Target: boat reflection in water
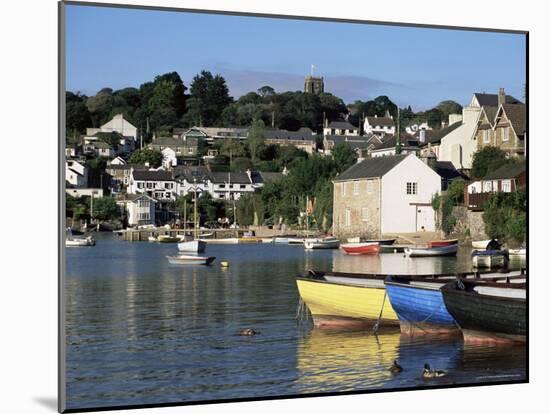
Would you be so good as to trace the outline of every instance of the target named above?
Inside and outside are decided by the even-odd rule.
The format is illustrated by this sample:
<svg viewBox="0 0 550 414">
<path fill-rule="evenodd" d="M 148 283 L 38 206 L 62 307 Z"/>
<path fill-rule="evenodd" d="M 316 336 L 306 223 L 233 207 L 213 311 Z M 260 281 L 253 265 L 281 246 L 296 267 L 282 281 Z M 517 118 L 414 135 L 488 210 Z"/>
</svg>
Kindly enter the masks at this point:
<svg viewBox="0 0 550 414">
<path fill-rule="evenodd" d="M 339 392 L 382 387 L 392 378 L 388 369 L 394 360 L 398 358 L 398 348 L 400 340 L 400 333 L 394 329 L 388 332 L 381 331 L 377 336 L 365 330 L 357 331 L 335 331 L 314 329 L 299 341 L 297 356 L 297 366 L 299 373 L 296 385 L 304 392 L 312 393 L 321 392 Z"/>
</svg>

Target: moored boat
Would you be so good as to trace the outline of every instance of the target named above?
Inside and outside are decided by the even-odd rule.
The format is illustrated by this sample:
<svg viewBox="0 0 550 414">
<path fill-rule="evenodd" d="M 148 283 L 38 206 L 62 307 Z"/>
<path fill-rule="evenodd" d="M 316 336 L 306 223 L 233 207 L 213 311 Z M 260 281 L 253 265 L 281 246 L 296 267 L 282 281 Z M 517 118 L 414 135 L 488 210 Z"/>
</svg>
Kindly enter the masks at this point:
<svg viewBox="0 0 550 414">
<path fill-rule="evenodd" d="M 446 240 L 437 240 L 429 241 L 428 243 L 428 247 L 442 247 L 447 246 L 454 245 L 458 244 L 458 239 L 450 239 Z"/>
<path fill-rule="evenodd" d="M 166 256 L 170 264 L 176 264 L 181 265 L 179 264 L 190 265 L 210 265 L 215 259 L 215 257 L 209 256 L 210 257 L 203 256 L 181 255 L 176 256 Z"/>
<path fill-rule="evenodd" d="M 522 257 L 526 256 L 526 248 L 521 248 L 517 249 L 508 249 L 508 252 L 509 256 L 522 256 Z"/>
<path fill-rule="evenodd" d="M 180 241 L 180 237 L 176 236 L 164 235 L 160 235 L 157 237 L 157 241 L 161 243 L 176 243 Z"/>
<path fill-rule="evenodd" d="M 261 238 L 261 242 L 264 243 L 274 243 L 274 238 L 272 237 L 266 238 L 268 237 L 263 237 L 265 238 Z"/>
<path fill-rule="evenodd" d="M 446 309 L 440 289 L 449 280 L 441 279 L 435 279 L 389 276 L 385 281 L 386 290 L 390 301 L 399 319 L 401 332 L 408 335 L 431 334 L 444 334 L 448 335 L 461 333 L 453 318 Z"/>
<path fill-rule="evenodd" d="M 337 249 L 340 244 L 339 240 L 333 237 L 325 237 L 327 238 L 315 239 L 305 239 L 304 246 L 306 250 L 321 249 Z"/>
<path fill-rule="evenodd" d="M 452 244 L 447 246 L 435 247 L 408 247 L 404 249 L 405 255 L 409 257 L 426 257 L 449 256 L 456 256 L 458 249 L 458 244 Z"/>
<path fill-rule="evenodd" d="M 207 243 L 205 241 L 201 240 L 191 240 L 187 241 L 183 241 L 178 243 L 178 249 L 179 251 L 200 253 L 204 252 Z"/>
<path fill-rule="evenodd" d="M 65 241 L 65 246 L 68 247 L 78 247 L 91 246 L 95 246 L 96 243 L 94 237 L 90 236 L 83 238 L 78 238 L 70 236 L 68 236 Z"/>
<path fill-rule="evenodd" d="M 369 243 L 377 243 L 381 246 L 387 246 L 392 245 L 395 243 L 396 239 L 395 238 L 392 238 L 388 239 L 368 239 L 362 240 L 362 242 Z"/>
<path fill-rule="evenodd" d="M 403 253 L 405 249 L 406 248 L 411 246 L 409 245 L 398 245 L 394 244 L 392 245 L 380 245 L 380 253 Z"/>
<path fill-rule="evenodd" d="M 353 255 L 379 254 L 380 247 L 377 242 L 371 242 L 369 243 L 351 243 L 341 244 L 340 247 L 346 254 Z"/>
<path fill-rule="evenodd" d="M 520 342 L 526 342 L 527 324 L 526 285 L 515 283 L 502 283 L 480 282 L 465 280 L 457 280 L 444 285 L 441 290 L 446 308 L 461 328 L 465 342 L 489 342 L 493 343 Z"/>
<path fill-rule="evenodd" d="M 305 240 L 305 238 L 295 237 L 289 237 L 287 243 L 290 245 L 303 245 Z"/>
<path fill-rule="evenodd" d="M 239 242 L 239 238 L 222 238 L 218 239 L 200 239 L 198 240 L 203 241 L 209 244 L 238 244 Z"/>
<path fill-rule="evenodd" d="M 346 327 L 355 328 L 360 327 L 373 326 L 379 322 L 381 327 L 388 326 L 398 327 L 399 323 L 397 316 L 385 294 L 384 282 L 384 276 L 373 276 L 364 281 L 364 286 L 359 286 L 333 282 L 328 281 L 322 273 L 309 272 L 309 274 L 297 277 L 296 282 L 301 297 L 309 309 L 313 318 L 314 326 L 319 327 L 334 327 L 339 328 Z"/>
<path fill-rule="evenodd" d="M 480 251 L 475 251 L 471 254 L 473 266 L 477 268 L 489 268 L 506 267 L 509 261 L 509 257 L 508 252 L 501 250 L 478 250 Z"/>
</svg>

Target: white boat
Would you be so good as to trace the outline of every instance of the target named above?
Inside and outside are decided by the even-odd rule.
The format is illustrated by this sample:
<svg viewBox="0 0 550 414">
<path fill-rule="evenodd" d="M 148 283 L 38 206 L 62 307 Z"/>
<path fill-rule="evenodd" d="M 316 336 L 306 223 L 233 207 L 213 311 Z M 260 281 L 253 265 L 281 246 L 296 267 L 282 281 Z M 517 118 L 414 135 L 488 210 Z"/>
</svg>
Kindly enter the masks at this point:
<svg viewBox="0 0 550 414">
<path fill-rule="evenodd" d="M 473 249 L 481 249 L 485 250 L 487 247 L 487 246 L 491 240 L 482 240 L 480 241 L 472 241 L 471 244 Z"/>
<path fill-rule="evenodd" d="M 272 237 L 270 238 L 261 238 L 261 242 L 264 243 L 274 243 L 274 238 Z"/>
<path fill-rule="evenodd" d="M 239 242 L 239 238 L 223 238 L 219 239 L 197 239 L 200 241 L 206 242 L 209 244 L 238 244 Z"/>
<path fill-rule="evenodd" d="M 288 244 L 289 240 L 289 237 L 282 236 L 284 237 L 274 237 L 273 242 L 273 243 L 282 244 Z"/>
<path fill-rule="evenodd" d="M 456 256 L 458 249 L 458 245 L 456 244 L 445 246 L 428 248 L 430 247 L 409 247 L 405 248 L 404 252 L 407 257 L 426 257 L 449 256 Z"/>
<path fill-rule="evenodd" d="M 303 238 L 292 237 L 288 238 L 288 244 L 298 245 L 303 244 L 304 244 L 305 239 Z"/>
<path fill-rule="evenodd" d="M 89 236 L 85 238 L 78 238 L 70 236 L 68 236 L 65 241 L 65 246 L 68 247 L 76 247 L 91 246 L 95 246 L 95 239 L 91 236 Z"/>
<path fill-rule="evenodd" d="M 340 244 L 339 240 L 333 237 L 326 237 L 328 238 L 314 239 L 305 239 L 304 246 L 306 250 L 319 249 L 335 249 L 339 248 Z"/>
<path fill-rule="evenodd" d="M 170 264 L 185 265 L 208 265 L 212 263 L 215 259 L 215 257 L 198 256 L 186 255 L 180 255 L 176 256 L 166 256 Z"/>
<path fill-rule="evenodd" d="M 148 239 L 149 242 L 156 242 L 158 241 L 157 237 L 153 236 L 149 236 Z"/>
<path fill-rule="evenodd" d="M 526 255 L 526 248 L 521 248 L 517 249 L 509 249 L 508 252 L 510 256 L 520 256 L 525 257 Z"/>
<path fill-rule="evenodd" d="M 204 252 L 207 243 L 205 241 L 201 240 L 188 240 L 190 241 L 185 241 L 179 242 L 177 246 L 179 251 L 200 253 Z"/>
</svg>

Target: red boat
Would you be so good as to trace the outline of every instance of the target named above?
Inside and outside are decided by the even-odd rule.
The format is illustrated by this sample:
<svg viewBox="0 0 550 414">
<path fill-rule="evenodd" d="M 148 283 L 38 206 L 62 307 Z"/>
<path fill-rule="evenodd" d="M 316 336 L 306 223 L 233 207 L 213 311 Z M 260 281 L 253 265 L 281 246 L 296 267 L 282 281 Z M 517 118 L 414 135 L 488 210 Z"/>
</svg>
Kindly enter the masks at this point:
<svg viewBox="0 0 550 414">
<path fill-rule="evenodd" d="M 378 254 L 380 249 L 379 243 L 375 242 L 367 242 L 363 243 L 351 243 L 343 244 L 340 246 L 345 253 L 351 255 Z"/>
<path fill-rule="evenodd" d="M 430 241 L 429 240 L 428 245 L 430 248 L 437 247 L 441 247 L 453 245 L 458 243 L 458 239 L 450 239 L 448 240 L 444 240 Z"/>
</svg>

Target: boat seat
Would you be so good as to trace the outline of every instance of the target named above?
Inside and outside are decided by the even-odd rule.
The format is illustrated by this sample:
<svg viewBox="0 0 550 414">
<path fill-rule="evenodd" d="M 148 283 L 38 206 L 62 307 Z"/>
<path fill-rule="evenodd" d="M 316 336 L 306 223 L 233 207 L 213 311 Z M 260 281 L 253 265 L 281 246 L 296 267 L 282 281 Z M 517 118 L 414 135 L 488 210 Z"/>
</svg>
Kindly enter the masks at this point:
<svg viewBox="0 0 550 414">
<path fill-rule="evenodd" d="M 491 296 L 496 296 L 500 297 L 513 298 L 526 299 L 526 289 L 519 289 L 515 288 L 513 289 L 493 287 L 483 286 L 474 286 L 474 291 L 482 295 Z"/>
</svg>

